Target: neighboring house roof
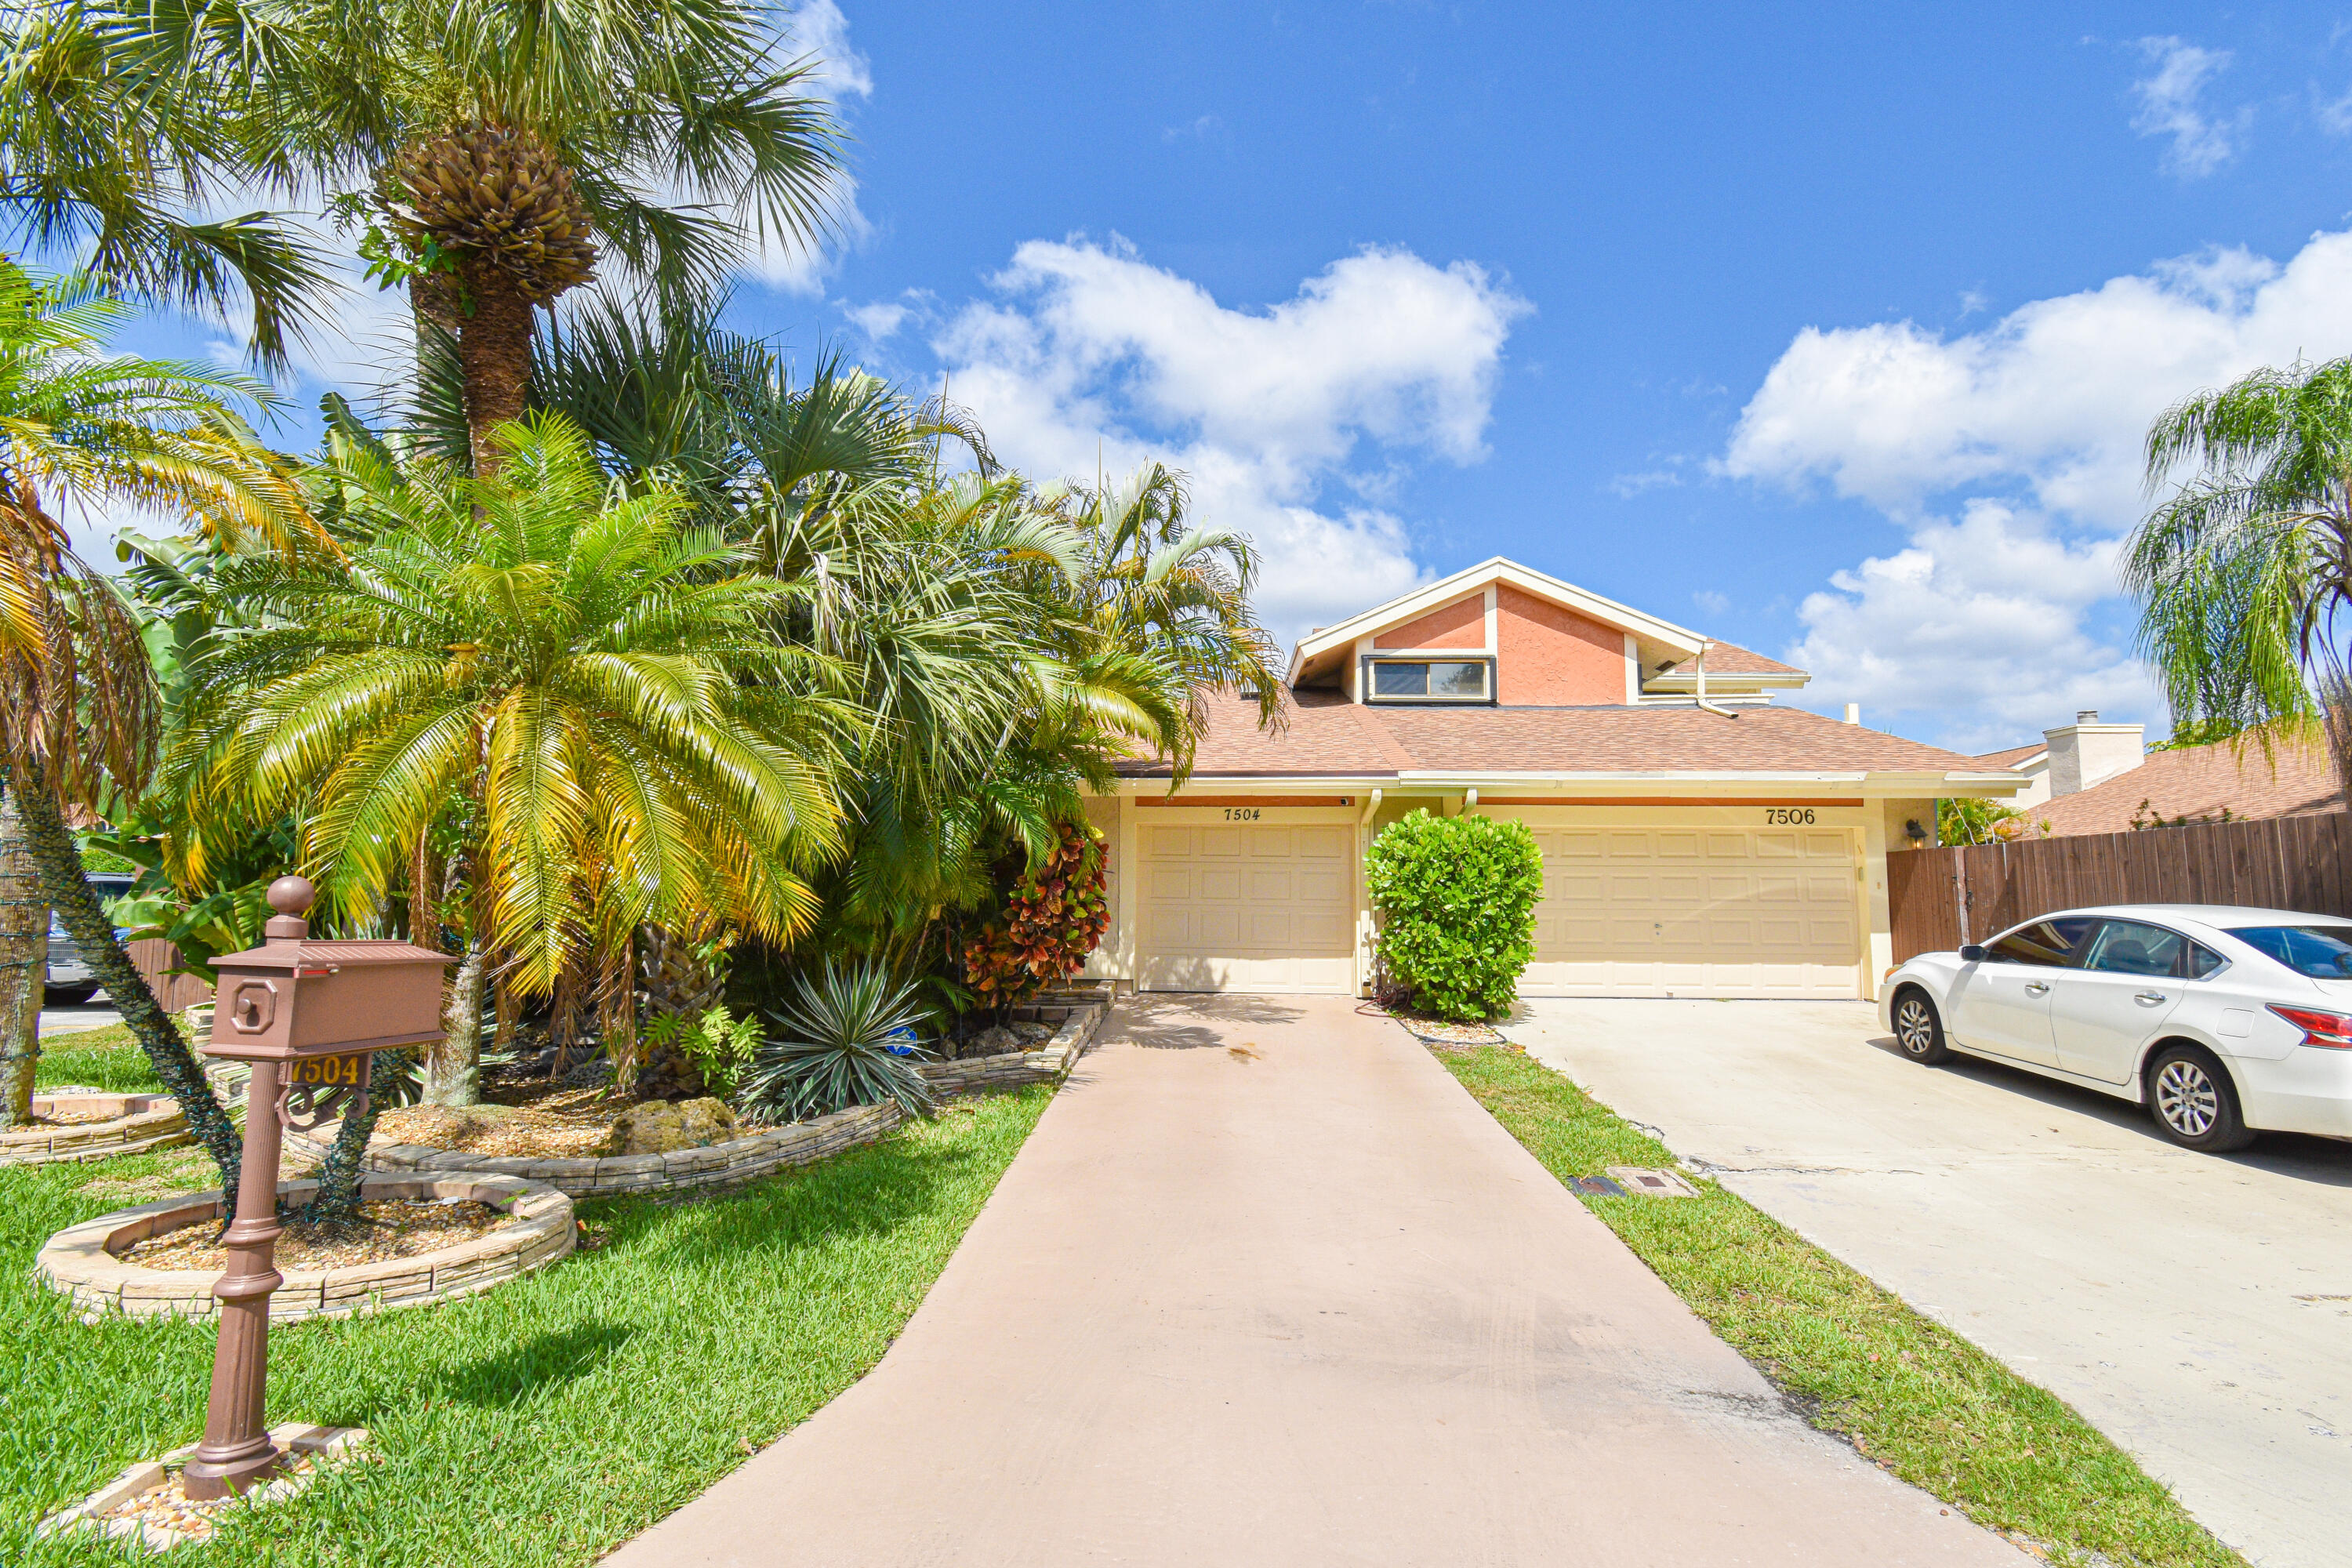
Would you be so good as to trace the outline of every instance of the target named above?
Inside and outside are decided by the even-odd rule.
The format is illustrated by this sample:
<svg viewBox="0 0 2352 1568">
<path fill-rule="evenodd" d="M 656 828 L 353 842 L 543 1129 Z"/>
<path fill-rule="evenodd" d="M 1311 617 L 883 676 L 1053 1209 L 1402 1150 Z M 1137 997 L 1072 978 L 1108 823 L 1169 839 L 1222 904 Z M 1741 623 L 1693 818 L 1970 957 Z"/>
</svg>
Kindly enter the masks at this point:
<svg viewBox="0 0 2352 1568">
<path fill-rule="evenodd" d="M 1195 755 L 1194 776 L 1395 777 L 1401 773 L 1578 775 L 1594 773 L 1985 773 L 1971 758 L 1799 710 L 1753 707 L 1728 717 L 1691 707 L 1397 708 L 1351 703 L 1339 693 L 1308 690 L 1293 694 L 1286 732 L 1259 731 L 1255 702 L 1222 694 L 1210 700 L 1211 722 Z M 1171 770 L 1164 760 L 1122 763 L 1118 771 L 1129 777 L 1167 776 Z"/>
<path fill-rule="evenodd" d="M 1804 675 L 1804 671 L 1736 645 L 1719 641 L 1709 641 L 1706 652 L 1708 675 L 1762 674 Z M 1695 676 L 1699 666 L 1695 656 L 1674 665 L 1668 674 Z"/>
<path fill-rule="evenodd" d="M 2047 754 L 2048 747 L 2046 742 L 2035 742 L 1998 752 L 1975 755 L 1973 761 L 1987 768 L 2015 768 Z"/>
<path fill-rule="evenodd" d="M 2231 820 L 2270 818 L 2345 809 L 2345 795 L 2324 750 L 2282 746 L 2266 760 L 2259 745 L 2249 742 L 2241 753 L 2226 742 L 2149 752 L 2141 765 L 2091 788 L 2028 809 L 2027 816 L 2037 824 L 2047 820 L 2053 837 L 2124 832 L 2152 817 L 2220 820 L 2225 807 Z"/>
</svg>

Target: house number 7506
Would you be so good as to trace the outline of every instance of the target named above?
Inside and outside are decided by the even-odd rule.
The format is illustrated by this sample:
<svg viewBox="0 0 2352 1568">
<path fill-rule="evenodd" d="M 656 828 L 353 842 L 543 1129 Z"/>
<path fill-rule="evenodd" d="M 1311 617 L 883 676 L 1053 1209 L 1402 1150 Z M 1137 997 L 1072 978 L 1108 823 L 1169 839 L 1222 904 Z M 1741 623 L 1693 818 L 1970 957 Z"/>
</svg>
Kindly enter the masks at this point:
<svg viewBox="0 0 2352 1568">
<path fill-rule="evenodd" d="M 1811 826 L 1815 820 L 1813 808 L 1765 808 L 1765 820 L 1768 825 L 1780 826 Z"/>
</svg>

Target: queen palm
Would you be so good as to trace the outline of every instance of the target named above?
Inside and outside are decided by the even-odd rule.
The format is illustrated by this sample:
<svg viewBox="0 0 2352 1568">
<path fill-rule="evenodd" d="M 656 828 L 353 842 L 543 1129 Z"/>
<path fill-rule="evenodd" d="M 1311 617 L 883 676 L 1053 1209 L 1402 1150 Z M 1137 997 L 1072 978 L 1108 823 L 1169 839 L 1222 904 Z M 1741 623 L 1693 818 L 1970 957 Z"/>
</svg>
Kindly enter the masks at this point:
<svg viewBox="0 0 2352 1568">
<path fill-rule="evenodd" d="M 451 989 L 446 1043 L 427 1059 L 428 1099 L 462 1104 L 475 1096 L 474 1064 L 487 965 L 498 954 L 514 994 L 548 995 L 565 974 L 596 968 L 625 993 L 630 937 L 641 923 L 692 928 L 710 917 L 780 943 L 799 933 L 815 914 L 807 874 L 840 844 L 833 786 L 838 711 L 824 661 L 775 640 L 769 628 L 792 607 L 791 587 L 740 570 L 739 554 L 714 531 L 686 526 L 687 498 L 658 484 L 629 496 L 610 486 L 583 435 L 559 416 L 540 416 L 493 433 L 499 462 L 487 477 L 346 441 L 317 477 L 345 546 L 341 558 L 268 558 L 223 571 L 222 587 L 268 613 L 270 624 L 226 633 L 208 667 L 215 695 L 194 712 L 171 770 L 198 820 L 268 822 L 292 809 L 304 815 L 306 854 L 330 919 L 378 921 L 404 889 L 414 934 L 453 929 L 464 953 Z"/>
<path fill-rule="evenodd" d="M 2145 600 L 2140 640 L 2168 693 L 2175 721 L 2223 734 L 2257 733 L 2267 748 L 2273 735 L 2323 724 L 2341 777 L 2352 777 L 2352 675 L 2341 617 L 2352 605 L 2352 358 L 2254 372 L 2226 387 L 2185 399 L 2154 422 L 2146 443 L 2146 476 L 2153 494 L 2189 464 L 2189 473 L 2157 502 L 2127 544 L 2126 583 Z"/>
<path fill-rule="evenodd" d="M 75 557 L 56 513 L 65 504 L 132 503 L 180 514 L 224 542 L 262 538 L 293 556 L 318 547 L 297 491 L 233 410 L 264 397 L 256 383 L 194 366 L 106 354 L 108 333 L 125 310 L 82 277 L 44 281 L 0 259 L 0 764 L 22 827 L 15 844 L 38 860 L 42 889 L 79 946 L 96 961 L 100 978 L 229 1183 L 236 1180 L 237 1137 L 199 1073 L 185 1043 L 114 939 L 114 927 L 86 880 L 64 811 L 68 803 L 103 804 L 110 794 L 135 794 L 147 782 L 158 742 L 158 697 L 138 623 L 110 584 Z M 22 1119 L 31 1075 L 31 1035 L 12 1033 L 3 1118 Z M 34 952 L 9 952 L 7 1025 L 16 1026 L 37 981 Z M 0 869 L 15 898 L 30 882 L 20 864 Z"/>
</svg>

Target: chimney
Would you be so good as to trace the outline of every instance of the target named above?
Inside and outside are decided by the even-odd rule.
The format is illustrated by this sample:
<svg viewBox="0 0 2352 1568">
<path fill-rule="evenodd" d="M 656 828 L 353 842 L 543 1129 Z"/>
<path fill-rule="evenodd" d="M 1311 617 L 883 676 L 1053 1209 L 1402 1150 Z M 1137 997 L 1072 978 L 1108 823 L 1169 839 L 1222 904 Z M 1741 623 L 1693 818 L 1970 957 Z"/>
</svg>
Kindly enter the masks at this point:
<svg viewBox="0 0 2352 1568">
<path fill-rule="evenodd" d="M 2097 710 L 2078 710 L 2074 725 L 2043 731 L 2049 759 L 2048 778 L 2053 799 L 2087 790 L 2142 764 L 2145 751 L 2143 724 L 2102 723 Z"/>
<path fill-rule="evenodd" d="M 1860 704 L 1856 702 L 1849 702 L 1844 705 L 1844 714 L 1843 722 L 1849 725 L 1859 726 L 1861 722 L 1861 710 Z"/>
</svg>

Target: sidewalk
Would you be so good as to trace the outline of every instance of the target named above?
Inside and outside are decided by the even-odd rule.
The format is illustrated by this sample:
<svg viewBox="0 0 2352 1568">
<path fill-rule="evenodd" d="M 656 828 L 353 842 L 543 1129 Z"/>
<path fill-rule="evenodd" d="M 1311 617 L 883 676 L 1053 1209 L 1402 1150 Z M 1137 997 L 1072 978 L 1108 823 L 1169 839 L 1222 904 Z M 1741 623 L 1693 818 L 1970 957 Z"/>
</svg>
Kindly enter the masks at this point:
<svg viewBox="0 0 2352 1568">
<path fill-rule="evenodd" d="M 876 1372 L 718 1486 L 606 1560 L 616 1568 L 769 1565 L 1336 1564 L 1844 1565 L 2022 1565 L 2028 1559 L 1807 1426 L 1400 1030 L 1337 998 L 1150 998 L 1121 1004 L 895 1347 Z"/>
</svg>

